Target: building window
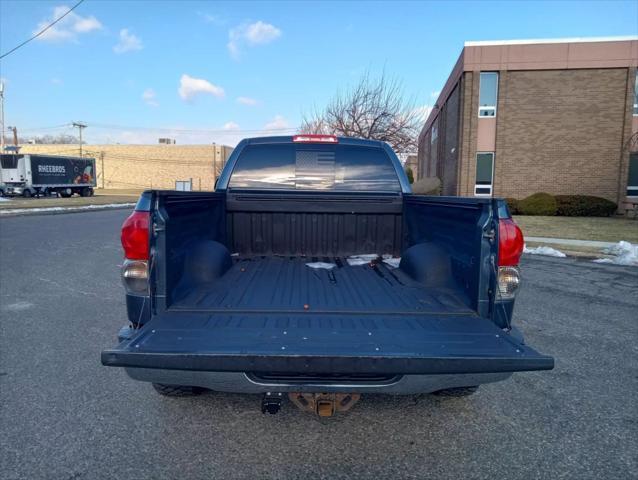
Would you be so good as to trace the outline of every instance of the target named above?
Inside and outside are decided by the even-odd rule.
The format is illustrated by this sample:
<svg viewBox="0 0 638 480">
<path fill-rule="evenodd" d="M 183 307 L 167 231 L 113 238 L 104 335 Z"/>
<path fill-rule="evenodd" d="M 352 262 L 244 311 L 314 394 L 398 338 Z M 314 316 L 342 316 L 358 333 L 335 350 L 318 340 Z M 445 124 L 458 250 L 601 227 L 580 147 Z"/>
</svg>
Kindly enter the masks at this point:
<svg viewBox="0 0 638 480">
<path fill-rule="evenodd" d="M 498 73 L 494 72 L 480 72 L 480 79 L 479 104 L 479 117 L 496 117 L 498 82 Z"/>
<path fill-rule="evenodd" d="M 630 154 L 627 188 L 626 194 L 627 196 L 638 197 L 638 153 Z"/>
<path fill-rule="evenodd" d="M 633 110 L 633 114 L 634 116 L 638 116 L 638 70 L 637 68 L 636 73 L 634 89 L 634 97 Z"/>
<path fill-rule="evenodd" d="M 493 188 L 494 152 L 483 152 L 477 153 L 476 160 L 476 178 L 474 194 L 478 196 L 491 196 Z"/>
</svg>

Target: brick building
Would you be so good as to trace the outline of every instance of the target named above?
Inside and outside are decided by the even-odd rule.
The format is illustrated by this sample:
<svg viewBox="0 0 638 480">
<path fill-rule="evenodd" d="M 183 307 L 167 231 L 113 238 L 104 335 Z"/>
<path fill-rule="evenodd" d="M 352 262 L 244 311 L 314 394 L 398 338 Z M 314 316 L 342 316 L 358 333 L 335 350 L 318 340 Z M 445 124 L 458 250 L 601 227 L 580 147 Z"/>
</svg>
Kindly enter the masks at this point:
<svg viewBox="0 0 638 480">
<path fill-rule="evenodd" d="M 638 63 L 638 37 L 625 38 L 479 42 L 466 42 L 458 60 L 420 134 L 418 153 L 419 177 L 435 176 L 440 177 L 443 195 L 512 197 L 521 198 L 540 191 L 555 194 L 584 194 L 605 197 L 623 206 L 627 200 L 638 200 L 638 82 L 636 74 Z"/>
<path fill-rule="evenodd" d="M 83 145 L 83 155 L 96 158 L 97 188 L 151 188 L 168 189 L 183 188 L 184 182 L 191 185 L 191 190 L 213 190 L 215 181 L 234 148 L 223 145 L 191 145 L 158 144 L 154 145 Z M 73 156 L 80 153 L 77 145 L 36 145 L 21 146 L 20 153 L 48 154 Z"/>
</svg>

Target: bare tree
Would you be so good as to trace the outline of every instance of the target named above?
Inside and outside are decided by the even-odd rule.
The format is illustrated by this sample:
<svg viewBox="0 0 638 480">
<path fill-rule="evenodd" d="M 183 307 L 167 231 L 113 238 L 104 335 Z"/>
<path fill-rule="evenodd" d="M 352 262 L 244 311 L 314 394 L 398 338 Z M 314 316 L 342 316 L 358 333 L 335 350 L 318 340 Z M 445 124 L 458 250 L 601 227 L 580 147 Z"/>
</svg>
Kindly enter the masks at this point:
<svg viewBox="0 0 638 480">
<path fill-rule="evenodd" d="M 62 133 L 55 136 L 52 135 L 36 136 L 31 139 L 37 144 L 75 144 L 79 143 L 79 139 L 75 135 L 65 134 Z"/>
<path fill-rule="evenodd" d="M 396 152 L 407 152 L 416 150 L 418 133 L 422 122 L 421 114 L 412 100 L 405 98 L 402 85 L 397 79 L 388 79 L 384 73 L 378 78 L 372 80 L 367 72 L 354 87 L 345 93 L 337 93 L 324 110 L 304 117 L 300 129 L 300 133 L 330 134 L 380 140 L 389 143 Z"/>
</svg>

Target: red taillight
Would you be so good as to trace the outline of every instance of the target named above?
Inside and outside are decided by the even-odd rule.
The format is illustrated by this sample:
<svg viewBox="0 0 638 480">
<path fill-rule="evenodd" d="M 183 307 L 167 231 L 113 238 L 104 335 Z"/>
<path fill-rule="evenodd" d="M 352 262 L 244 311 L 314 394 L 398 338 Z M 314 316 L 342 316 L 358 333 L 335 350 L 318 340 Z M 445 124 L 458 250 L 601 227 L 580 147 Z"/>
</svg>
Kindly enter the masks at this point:
<svg viewBox="0 0 638 480">
<path fill-rule="evenodd" d="M 514 266 L 518 264 L 524 248 L 524 238 L 521 230 L 515 222 L 510 218 L 499 220 L 499 243 L 498 266 Z"/>
<path fill-rule="evenodd" d="M 297 135 L 293 136 L 293 142 L 298 143 L 338 143 L 338 139 L 336 136 L 332 135 L 310 134 L 305 135 Z"/>
<path fill-rule="evenodd" d="M 148 260 L 149 256 L 149 212 L 135 211 L 125 220 L 122 226 L 121 235 L 121 241 L 126 258 L 132 260 Z"/>
</svg>

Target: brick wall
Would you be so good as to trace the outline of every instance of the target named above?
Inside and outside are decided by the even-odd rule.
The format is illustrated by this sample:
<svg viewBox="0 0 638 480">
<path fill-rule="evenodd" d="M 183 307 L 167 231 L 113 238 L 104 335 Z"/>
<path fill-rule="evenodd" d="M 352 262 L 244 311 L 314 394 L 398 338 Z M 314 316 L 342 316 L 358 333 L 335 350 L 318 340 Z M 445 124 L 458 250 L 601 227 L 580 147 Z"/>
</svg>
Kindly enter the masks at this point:
<svg viewBox="0 0 638 480">
<path fill-rule="evenodd" d="M 442 124 L 440 127 L 440 139 L 439 152 L 440 166 L 438 169 L 441 182 L 441 191 L 442 195 L 457 195 L 459 140 L 459 123 L 460 119 L 459 112 L 460 92 L 461 86 L 457 85 L 448 98 L 443 108 L 442 115 Z"/>
<path fill-rule="evenodd" d="M 230 147 L 219 145 L 156 145 L 83 145 L 84 155 L 96 158 L 97 181 L 98 188 L 159 188 L 168 189 L 175 188 L 175 180 L 193 180 L 193 189 L 212 190 L 214 185 L 213 167 L 216 162 L 218 174 L 233 149 Z M 78 147 L 71 145 L 26 145 L 21 148 L 20 153 L 34 153 L 76 156 L 79 152 Z"/>
<path fill-rule="evenodd" d="M 416 178 L 418 179 L 429 176 L 430 152 L 431 136 L 431 131 L 428 131 L 421 135 L 420 134 L 419 140 L 417 157 L 418 165 L 418 174 Z"/>
<path fill-rule="evenodd" d="M 478 110 L 479 72 L 464 72 L 461 83 L 462 91 L 462 117 L 461 138 L 460 142 L 461 150 L 460 155 L 461 163 L 459 167 L 458 196 L 473 196 L 476 174 L 476 157 Z"/>
<path fill-rule="evenodd" d="M 608 69 L 529 71 L 506 71 L 499 76 L 499 95 L 497 119 L 494 196 L 522 198 L 536 192 L 543 191 L 554 194 L 583 194 L 596 195 L 618 202 L 618 184 L 621 147 L 626 128 L 627 104 L 627 68 Z M 477 103 L 477 90 L 471 102 Z M 470 158 L 472 166 L 475 170 L 475 158 Z M 475 172 L 470 172 L 471 179 Z"/>
<path fill-rule="evenodd" d="M 441 108 L 437 119 L 433 122 L 432 127 L 437 129 L 438 134 L 436 139 L 432 142 L 432 128 L 424 132 L 419 136 L 418 155 L 418 163 L 419 167 L 418 178 L 427 177 L 438 177 L 441 181 L 441 190 L 443 195 L 456 195 L 458 188 L 458 167 L 460 128 L 460 96 L 461 84 L 455 87 L 445 103 Z"/>
</svg>

